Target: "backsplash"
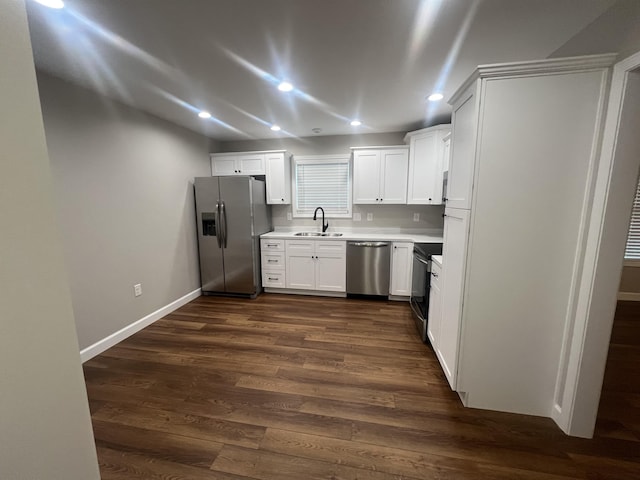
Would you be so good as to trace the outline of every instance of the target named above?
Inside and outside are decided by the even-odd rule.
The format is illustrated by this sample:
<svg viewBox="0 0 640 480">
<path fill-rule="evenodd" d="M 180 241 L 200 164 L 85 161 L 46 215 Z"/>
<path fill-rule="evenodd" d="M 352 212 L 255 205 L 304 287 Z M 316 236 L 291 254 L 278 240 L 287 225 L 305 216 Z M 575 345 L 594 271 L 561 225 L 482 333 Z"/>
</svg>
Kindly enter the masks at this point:
<svg viewBox="0 0 640 480">
<path fill-rule="evenodd" d="M 345 218 L 328 218 L 330 231 L 342 228 L 352 229 L 371 228 L 381 228 L 416 229 L 443 230 L 443 220 L 444 206 L 416 205 L 353 205 L 353 214 L 361 214 L 361 221 Z M 272 216 L 274 228 L 287 228 L 300 226 L 320 228 L 320 220 L 315 221 L 310 218 L 293 218 L 287 221 L 287 214 L 292 212 L 291 205 L 272 205 Z M 413 221 L 414 212 L 419 214 L 419 221 Z M 373 217 L 372 221 L 367 221 L 367 213 L 371 213 Z"/>
</svg>

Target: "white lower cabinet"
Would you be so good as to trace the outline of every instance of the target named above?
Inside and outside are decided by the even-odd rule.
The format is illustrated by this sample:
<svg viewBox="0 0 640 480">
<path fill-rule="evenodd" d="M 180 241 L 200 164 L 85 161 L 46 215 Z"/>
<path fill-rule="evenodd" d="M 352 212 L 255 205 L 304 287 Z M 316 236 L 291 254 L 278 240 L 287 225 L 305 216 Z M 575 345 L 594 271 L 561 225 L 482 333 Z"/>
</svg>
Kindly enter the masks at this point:
<svg viewBox="0 0 640 480">
<path fill-rule="evenodd" d="M 285 240 L 286 288 L 295 289 L 341 292 L 346 292 L 346 241 Z"/>
<path fill-rule="evenodd" d="M 427 328 L 427 334 L 430 342 L 435 352 L 437 350 L 440 339 L 440 329 L 442 317 L 442 296 L 441 292 L 442 268 L 434 262 L 432 262 L 430 283 L 429 306 Z"/>
<path fill-rule="evenodd" d="M 394 242 L 392 246 L 391 261 L 390 295 L 403 296 L 410 296 L 411 292 L 413 248 L 413 243 L 407 242 Z"/>
<path fill-rule="evenodd" d="M 286 284 L 285 273 L 285 265 L 284 240 L 261 239 L 261 257 L 262 279 L 263 287 L 281 288 L 285 288 Z"/>
<path fill-rule="evenodd" d="M 448 208 L 445 210 L 442 281 L 441 319 L 434 348 L 451 388 L 456 391 L 460 329 L 461 325 L 463 284 L 465 269 L 469 228 L 470 210 Z"/>
</svg>

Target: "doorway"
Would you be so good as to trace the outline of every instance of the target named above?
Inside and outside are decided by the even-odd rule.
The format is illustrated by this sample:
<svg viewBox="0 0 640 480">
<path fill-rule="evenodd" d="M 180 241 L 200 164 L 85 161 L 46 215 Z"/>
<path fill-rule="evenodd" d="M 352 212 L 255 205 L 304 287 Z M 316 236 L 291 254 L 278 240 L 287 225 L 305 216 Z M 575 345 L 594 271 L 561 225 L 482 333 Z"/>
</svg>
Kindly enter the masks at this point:
<svg viewBox="0 0 640 480">
<path fill-rule="evenodd" d="M 640 121 L 640 51 L 615 65 L 606 120 L 602 140 L 602 152 L 598 169 L 585 253 L 585 260 L 580 285 L 580 293 L 576 308 L 575 327 L 568 343 L 569 351 L 565 386 L 559 413 L 554 419 L 567 434 L 584 437 L 592 437 L 595 426 L 616 305 L 616 299 L 623 262 L 623 258 L 633 200 L 640 168 L 640 137 L 637 132 Z"/>
</svg>

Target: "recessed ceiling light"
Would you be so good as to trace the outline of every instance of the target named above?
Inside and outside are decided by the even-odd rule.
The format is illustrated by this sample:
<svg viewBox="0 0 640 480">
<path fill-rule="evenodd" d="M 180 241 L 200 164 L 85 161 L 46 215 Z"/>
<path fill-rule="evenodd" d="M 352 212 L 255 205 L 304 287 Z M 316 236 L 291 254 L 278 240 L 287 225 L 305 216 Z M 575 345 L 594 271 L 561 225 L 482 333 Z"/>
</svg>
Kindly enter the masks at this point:
<svg viewBox="0 0 640 480">
<path fill-rule="evenodd" d="M 64 8 L 64 2 L 61 0 L 34 0 L 38 3 L 47 7 L 56 9 L 60 9 Z"/>
<path fill-rule="evenodd" d="M 272 131 L 280 131 L 281 129 L 281 127 L 275 124 L 270 127 Z"/>
<path fill-rule="evenodd" d="M 293 86 L 291 83 L 284 81 L 278 85 L 278 89 L 281 91 L 286 92 L 293 90 Z"/>
<path fill-rule="evenodd" d="M 433 93 L 427 97 L 427 100 L 433 102 L 442 100 L 444 97 L 442 93 Z"/>
<path fill-rule="evenodd" d="M 351 127 L 352 126 L 360 126 L 362 124 L 360 120 L 355 119 L 350 122 Z"/>
<path fill-rule="evenodd" d="M 198 114 L 199 117 L 205 119 L 211 118 L 211 114 L 209 112 L 205 111 L 200 111 Z"/>
</svg>

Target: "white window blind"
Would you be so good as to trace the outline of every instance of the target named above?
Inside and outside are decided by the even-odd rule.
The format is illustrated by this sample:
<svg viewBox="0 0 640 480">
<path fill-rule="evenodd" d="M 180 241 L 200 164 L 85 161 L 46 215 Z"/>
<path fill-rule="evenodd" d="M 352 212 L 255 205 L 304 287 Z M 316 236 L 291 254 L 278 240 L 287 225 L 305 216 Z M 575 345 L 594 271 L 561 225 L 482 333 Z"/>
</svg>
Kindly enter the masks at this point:
<svg viewBox="0 0 640 480">
<path fill-rule="evenodd" d="M 316 207 L 323 207 L 326 217 L 351 217 L 350 156 L 326 156 L 314 156 L 294 157 L 294 197 L 293 214 L 297 217 L 311 217 Z"/>
<path fill-rule="evenodd" d="M 625 259 L 631 259 L 640 260 L 640 184 L 639 182 L 636 192 L 633 205 L 631 220 L 625 252 Z"/>
</svg>

